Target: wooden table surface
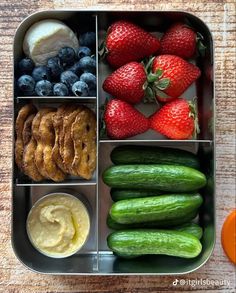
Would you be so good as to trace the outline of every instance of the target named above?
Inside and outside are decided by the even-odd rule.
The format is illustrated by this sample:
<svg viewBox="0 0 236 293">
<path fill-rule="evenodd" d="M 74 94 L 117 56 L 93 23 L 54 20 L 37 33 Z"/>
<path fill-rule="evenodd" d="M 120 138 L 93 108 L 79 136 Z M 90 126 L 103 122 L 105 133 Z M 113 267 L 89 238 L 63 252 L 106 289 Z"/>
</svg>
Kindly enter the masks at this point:
<svg viewBox="0 0 236 293">
<path fill-rule="evenodd" d="M 235 206 L 235 111 L 236 107 L 235 86 L 235 42 L 236 38 L 235 31 L 235 1 L 227 0 L 222 1 L 196 0 L 189 1 L 183 0 L 164 1 L 154 0 L 105 0 L 97 1 L 89 0 L 85 1 L 73 0 L 31 0 L 0 0 L 0 53 L 1 59 L 0 86 L 0 136 L 0 221 L 1 225 L 0 234 L 0 292 L 117 292 L 138 292 L 187 291 L 194 290 L 198 291 L 235 292 L 235 268 L 227 259 L 222 249 L 220 241 L 220 233 L 223 221 L 227 215 Z M 216 122 L 216 149 L 217 169 L 216 173 L 217 221 L 217 239 L 213 254 L 208 262 L 196 272 L 177 278 L 186 280 L 192 280 L 197 279 L 225 281 L 223 285 L 213 285 L 179 286 L 174 287 L 172 283 L 176 278 L 172 276 L 155 277 L 141 276 L 118 277 L 74 276 L 51 276 L 36 274 L 26 269 L 16 258 L 12 250 L 10 241 L 11 235 L 10 227 L 11 219 L 11 173 L 12 123 L 12 50 L 13 38 L 16 28 L 23 19 L 31 13 L 42 9 L 85 8 L 91 8 L 99 9 L 152 10 L 171 10 L 179 9 L 194 13 L 207 23 L 213 33 L 215 44 L 215 69 L 217 117 Z"/>
</svg>

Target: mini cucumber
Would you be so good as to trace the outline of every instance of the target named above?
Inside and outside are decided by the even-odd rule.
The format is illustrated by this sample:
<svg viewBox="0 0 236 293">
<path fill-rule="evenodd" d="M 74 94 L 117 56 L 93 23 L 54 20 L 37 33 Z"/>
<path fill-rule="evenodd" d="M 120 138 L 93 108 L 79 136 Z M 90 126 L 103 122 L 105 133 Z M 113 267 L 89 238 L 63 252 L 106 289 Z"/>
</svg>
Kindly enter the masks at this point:
<svg viewBox="0 0 236 293">
<path fill-rule="evenodd" d="M 125 189 L 120 189 L 112 188 L 110 192 L 112 200 L 115 201 L 124 200 L 122 199 L 138 198 L 154 196 L 160 195 L 164 192 L 156 190 L 145 190 Z"/>
<path fill-rule="evenodd" d="M 120 165 L 116 166 L 112 166 L 103 172 L 103 179 L 104 183 L 111 187 L 115 188 L 128 189 L 143 189 L 160 190 L 170 192 L 184 192 L 195 191 L 205 186 L 206 184 L 206 178 L 204 174 L 197 170 L 185 166 L 163 165 Z"/>
<path fill-rule="evenodd" d="M 144 146 L 122 145 L 124 146 L 119 146 L 113 149 L 111 153 L 111 159 L 113 163 L 118 165 L 129 164 L 149 164 L 180 165 L 187 166 L 196 169 L 200 169 L 200 163 L 198 157 L 192 153 L 184 150 L 171 148 L 166 148 L 154 146 Z"/>
<path fill-rule="evenodd" d="M 203 200 L 200 194 L 195 193 L 193 194 L 175 194 L 163 195 L 152 197 L 141 198 L 122 200 L 114 203 L 111 207 L 109 213 L 113 220 L 121 224 L 129 224 L 149 222 L 164 223 L 162 222 L 170 221 L 174 222 L 176 219 L 180 219 L 184 215 L 189 214 L 197 210 L 201 205 Z"/>
<path fill-rule="evenodd" d="M 121 256 L 125 256 L 131 257 L 150 254 L 160 254 L 179 257 L 186 258 L 193 258 L 197 256 L 201 253 L 202 246 L 199 240 L 194 236 L 190 234 L 180 231 L 169 230 L 147 229 L 131 230 L 117 231 L 112 233 L 108 236 L 107 241 L 108 246 L 112 251 Z"/>
<path fill-rule="evenodd" d="M 190 223 L 186 223 L 179 226 L 177 226 L 173 229 L 179 231 L 181 231 L 187 233 L 188 233 L 195 236 L 196 237 L 200 240 L 202 238 L 203 232 L 203 228 L 198 225 L 192 222 Z"/>
<path fill-rule="evenodd" d="M 180 217 L 173 220 L 171 219 L 167 220 L 167 219 L 156 221 L 158 222 L 147 222 L 141 223 L 125 224 L 121 224 L 117 222 L 111 218 L 110 214 L 108 214 L 106 222 L 108 227 L 111 229 L 116 230 L 123 230 L 137 228 L 170 228 L 175 229 L 176 226 L 180 228 L 181 230 L 182 225 L 192 220 L 197 216 L 199 210 L 195 210 L 197 211 L 194 211 L 184 215 L 180 215 Z M 199 235 L 201 233 L 199 232 L 198 232 Z M 195 234 L 197 234 L 197 231 L 196 232 Z M 192 234 L 194 233 L 189 233 Z"/>
<path fill-rule="evenodd" d="M 179 219 L 175 221 L 175 225 L 174 225 L 174 222 L 170 223 L 170 225 L 168 225 L 168 221 L 162 225 L 163 224 L 153 222 L 129 224 L 121 224 L 114 221 L 108 213 L 107 220 L 107 225 L 110 229 L 115 230 L 125 230 L 137 228 L 143 229 L 141 228 L 164 228 L 171 227 L 171 229 L 188 233 L 192 235 L 193 235 L 199 239 L 201 239 L 203 233 L 202 228 L 198 225 L 194 223 L 188 221 L 193 219 L 196 215 L 196 212 L 194 212 L 192 217 L 187 216 L 183 217 L 185 219 Z M 178 224 L 178 220 L 181 222 L 185 221 L 185 223 L 180 225 L 181 224 Z M 175 226 L 176 225 L 178 225 L 179 226 Z"/>
</svg>

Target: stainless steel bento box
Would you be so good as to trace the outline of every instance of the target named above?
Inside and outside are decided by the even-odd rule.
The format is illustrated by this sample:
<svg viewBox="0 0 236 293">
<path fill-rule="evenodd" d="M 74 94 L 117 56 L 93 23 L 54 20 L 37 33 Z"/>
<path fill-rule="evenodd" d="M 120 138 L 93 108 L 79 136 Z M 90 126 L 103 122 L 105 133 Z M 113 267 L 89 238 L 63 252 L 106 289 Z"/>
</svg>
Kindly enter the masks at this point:
<svg viewBox="0 0 236 293">
<path fill-rule="evenodd" d="M 125 275 L 129 274 L 152 275 L 184 274 L 195 270 L 202 266 L 209 258 L 214 247 L 215 239 L 215 151 L 214 128 L 214 76 L 211 81 L 206 77 L 206 73 L 213 69 L 214 64 L 213 43 L 212 36 L 207 26 L 200 19 L 189 13 L 174 11 L 165 12 L 161 11 L 144 12 L 134 11 L 130 12 L 120 11 L 44 11 L 35 13 L 23 21 L 17 30 L 14 41 L 14 62 L 16 63 L 22 53 L 23 36 L 30 25 L 41 19 L 52 18 L 63 20 L 70 25 L 78 24 L 79 28 L 88 26 L 96 31 L 97 37 L 97 48 L 104 37 L 106 29 L 114 20 L 122 18 L 133 20 L 151 32 L 163 31 L 172 20 L 179 20 L 188 19 L 191 23 L 203 36 L 207 46 L 207 51 L 205 57 L 197 57 L 196 62 L 202 72 L 201 78 L 189 88 L 184 97 L 188 99 L 197 96 L 199 116 L 199 121 L 201 132 L 196 140 L 172 141 L 150 130 L 144 134 L 139 135 L 127 140 L 110 140 L 106 137 L 97 136 L 97 169 L 92 179 L 88 181 L 76 179 L 69 179 L 61 183 L 44 182 L 34 183 L 19 172 L 13 160 L 12 205 L 12 243 L 16 256 L 25 266 L 34 271 L 47 274 L 102 275 L 106 274 L 113 275 Z M 112 202 L 110 197 L 109 188 L 102 182 L 101 175 L 105 168 L 111 164 L 110 153 L 114 147 L 124 144 L 164 146 L 189 150 L 194 153 L 198 153 L 202 161 L 202 165 L 207 176 L 208 183 L 203 192 L 204 202 L 201 208 L 198 220 L 204 230 L 202 241 L 203 249 L 200 255 L 193 259 L 186 259 L 164 256 L 146 256 L 141 258 L 128 260 L 117 258 L 107 247 L 106 238 L 110 231 L 106 225 L 106 215 Z M 83 194 L 90 203 L 92 216 L 90 236 L 82 250 L 72 256 L 62 259 L 53 259 L 40 254 L 31 244 L 27 236 L 26 227 L 26 220 L 30 209 L 36 200 L 47 194 L 60 190 L 69 190 L 73 195 Z M 14 93 L 13 103 L 15 117 L 21 106 L 32 101 L 39 108 L 44 105 L 58 106 L 62 101 L 71 100 L 79 104 L 85 104 L 97 113 L 97 126 L 99 130 L 100 107 L 104 102 L 107 95 L 102 90 L 101 84 L 110 71 L 107 65 L 97 61 L 97 97 L 89 98 L 65 97 L 19 97 Z M 148 104 L 143 106 L 145 114 L 152 114 L 153 106 Z"/>
</svg>

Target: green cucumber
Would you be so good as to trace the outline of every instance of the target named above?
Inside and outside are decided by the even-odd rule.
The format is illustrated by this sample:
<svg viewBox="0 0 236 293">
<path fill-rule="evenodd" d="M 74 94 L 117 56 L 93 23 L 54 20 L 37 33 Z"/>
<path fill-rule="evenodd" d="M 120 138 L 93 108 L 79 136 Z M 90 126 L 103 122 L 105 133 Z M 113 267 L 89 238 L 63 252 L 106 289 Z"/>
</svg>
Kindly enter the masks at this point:
<svg viewBox="0 0 236 293">
<path fill-rule="evenodd" d="M 163 194 L 163 192 L 162 191 L 154 190 L 143 190 L 125 189 L 120 189 L 112 188 L 110 192 L 112 200 L 115 201 L 123 200 L 124 199 L 139 198 L 153 196 L 155 196 Z"/>
<path fill-rule="evenodd" d="M 194 236 L 190 234 L 184 232 L 171 230 L 143 229 L 142 230 L 131 230 L 117 231 L 112 233 L 108 236 L 107 241 L 108 246 L 112 251 L 121 256 L 125 256 L 131 257 L 150 254 L 160 254 L 179 257 L 188 258 L 193 258 L 197 256 L 201 253 L 202 246 L 199 240 Z"/>
<path fill-rule="evenodd" d="M 196 237 L 200 240 L 202 237 L 203 233 L 203 229 L 197 224 L 192 222 L 190 223 L 186 223 L 179 226 L 177 226 L 173 229 L 179 231 L 181 231 L 187 233 L 188 233 L 195 236 Z"/>
<path fill-rule="evenodd" d="M 185 215 L 195 211 L 201 206 L 203 200 L 200 194 L 196 193 L 194 194 L 178 194 L 162 195 L 154 197 L 140 198 L 124 200 L 119 201 L 114 203 L 111 207 L 109 213 L 113 220 L 121 224 L 128 224 L 150 222 L 162 223 L 166 221 L 174 221 L 184 216 Z"/>
<path fill-rule="evenodd" d="M 118 223 L 112 219 L 110 215 L 108 213 L 107 220 L 107 225 L 110 229 L 115 230 L 124 230 L 138 228 L 156 228 L 171 227 L 171 229 L 180 231 L 188 233 L 192 235 L 193 235 L 199 239 L 201 239 L 202 235 L 202 228 L 198 225 L 194 223 L 189 223 L 188 221 L 193 219 L 196 215 L 196 212 L 194 212 L 192 217 L 186 216 L 181 218 L 174 221 L 168 225 L 168 221 L 165 223 L 152 222 L 142 223 L 126 224 L 122 224 Z M 185 221 L 185 223 L 180 225 L 178 222 L 178 220 L 181 222 Z M 174 226 L 177 225 L 179 226 Z"/>
<path fill-rule="evenodd" d="M 124 146 L 119 146 L 113 149 L 111 153 L 111 159 L 113 163 L 118 165 L 129 164 L 149 164 L 180 165 L 187 166 L 196 169 L 200 169 L 200 163 L 198 157 L 192 153 L 184 150 L 179 149 L 159 147 L 155 146 L 151 146 L 123 145 Z"/>
<path fill-rule="evenodd" d="M 104 183 L 111 187 L 115 188 L 134 189 L 145 189 L 160 190 L 170 192 L 184 192 L 195 191 L 205 186 L 206 184 L 206 178 L 204 174 L 199 171 L 185 166 L 163 165 L 119 165 L 117 166 L 112 166 L 104 171 L 103 175 L 103 179 Z"/>
<path fill-rule="evenodd" d="M 108 214 L 106 223 L 109 228 L 115 230 L 120 230 L 138 228 L 170 228 L 170 227 L 174 229 L 175 226 L 178 226 L 187 223 L 192 220 L 197 216 L 198 212 L 198 209 L 194 211 L 184 215 L 179 216 L 179 218 L 175 218 L 174 220 L 171 219 L 167 220 L 167 219 L 151 222 L 136 223 L 128 224 L 121 224 L 117 222 L 111 218 L 110 214 Z"/>
</svg>

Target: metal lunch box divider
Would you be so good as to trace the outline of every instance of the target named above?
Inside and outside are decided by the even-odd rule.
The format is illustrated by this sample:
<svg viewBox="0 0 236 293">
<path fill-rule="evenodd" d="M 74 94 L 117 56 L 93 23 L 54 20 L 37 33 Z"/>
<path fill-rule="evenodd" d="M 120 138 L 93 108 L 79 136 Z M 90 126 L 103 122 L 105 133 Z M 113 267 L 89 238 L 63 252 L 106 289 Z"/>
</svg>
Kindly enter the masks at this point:
<svg viewBox="0 0 236 293">
<path fill-rule="evenodd" d="M 27 29 L 34 23 L 42 19 L 53 18 L 63 20 L 70 25 L 77 23 L 78 27 L 94 29 L 97 35 L 97 48 L 104 36 L 106 30 L 111 23 L 117 19 L 124 18 L 134 21 L 155 34 L 163 30 L 174 20 L 183 20 L 187 18 L 191 23 L 204 37 L 207 47 L 206 57 L 197 57 L 196 62 L 202 72 L 200 80 L 188 89 L 184 96 L 187 100 L 194 96 L 198 97 L 199 120 L 201 132 L 197 140 L 179 141 L 171 141 L 162 136 L 151 131 L 123 141 L 110 140 L 106 137 L 97 137 L 97 169 L 92 179 L 88 181 L 77 178 L 70 178 L 61 183 L 54 183 L 47 181 L 40 183 L 34 183 L 20 173 L 17 169 L 14 162 L 14 145 L 13 149 L 12 178 L 12 243 L 16 256 L 25 266 L 34 271 L 47 274 L 78 275 L 126 275 L 130 274 L 137 275 L 159 275 L 184 274 L 195 270 L 202 266 L 209 258 L 213 250 L 215 241 L 215 151 L 214 128 L 214 75 L 211 81 L 206 76 L 206 72 L 213 69 L 214 61 L 212 36 L 205 23 L 193 15 L 185 12 L 175 11 L 134 11 L 130 12 L 120 11 L 88 11 L 63 10 L 59 11 L 42 11 L 31 15 L 22 22 L 16 32 L 14 42 L 14 60 L 15 64 L 22 54 L 22 47 L 23 37 Z M 128 260 L 116 258 L 108 248 L 106 242 L 106 237 L 110 232 L 106 225 L 106 216 L 112 202 L 110 197 L 109 188 L 102 182 L 101 175 L 104 169 L 111 164 L 110 153 L 114 147 L 124 144 L 137 144 L 179 148 L 198 153 L 202 161 L 203 167 L 208 178 L 208 183 L 202 192 L 204 198 L 204 202 L 197 219 L 204 230 L 202 241 L 203 248 L 202 253 L 194 259 L 184 259 L 165 256 L 147 256 L 136 259 Z M 46 194 L 65 189 L 70 188 L 74 194 L 83 194 L 87 199 L 91 208 L 92 215 L 91 220 L 91 228 L 89 238 L 84 247 L 77 253 L 67 258 L 61 259 L 53 259 L 43 255 L 33 248 L 27 236 L 26 229 L 26 220 L 30 209 L 36 200 Z M 104 102 L 106 95 L 102 90 L 101 84 L 105 78 L 111 71 L 107 64 L 97 61 L 97 97 L 89 98 L 65 97 L 18 97 L 15 92 L 13 100 L 15 117 L 21 106 L 31 101 L 38 107 L 47 106 L 57 106 L 67 99 L 80 104 L 85 104 L 94 110 L 97 114 L 97 128 L 99 123 L 100 113 L 99 108 Z M 144 114 L 150 114 L 154 111 L 152 104 L 141 105 Z"/>
</svg>

